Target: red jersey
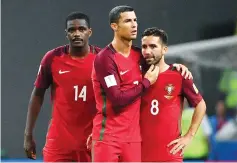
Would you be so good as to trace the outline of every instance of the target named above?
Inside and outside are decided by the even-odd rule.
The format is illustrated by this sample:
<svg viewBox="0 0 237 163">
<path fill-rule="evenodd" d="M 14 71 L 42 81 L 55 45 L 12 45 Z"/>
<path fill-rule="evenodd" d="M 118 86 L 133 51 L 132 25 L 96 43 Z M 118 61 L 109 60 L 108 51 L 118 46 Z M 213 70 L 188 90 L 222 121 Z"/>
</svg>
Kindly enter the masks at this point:
<svg viewBox="0 0 237 163">
<path fill-rule="evenodd" d="M 142 79 L 142 75 L 140 69 L 140 58 L 141 56 L 140 49 L 133 47 L 132 48 L 128 57 L 125 57 L 121 54 L 117 53 L 111 44 L 110 44 L 99 53 L 96 57 L 94 64 L 94 68 L 92 74 L 92 79 L 94 90 L 95 97 L 96 101 L 96 107 L 98 111 L 94 119 L 93 124 L 93 139 L 96 140 L 110 141 L 125 142 L 137 142 L 141 141 L 140 132 L 140 124 L 139 126 L 140 112 L 141 94 L 150 86 L 150 82 L 146 79 Z"/>
<path fill-rule="evenodd" d="M 152 85 L 142 98 L 141 113 L 141 124 L 142 146 L 142 161 L 148 162 L 157 161 L 171 161 L 178 160 L 182 159 L 179 152 L 175 155 L 170 154 L 171 147 L 168 148 L 167 145 L 172 141 L 176 139 L 181 136 L 181 119 L 183 104 L 184 97 L 188 100 L 189 104 L 191 104 L 194 108 L 202 99 L 202 98 L 192 80 L 186 80 L 182 77 L 180 73 L 170 66 L 170 68 L 164 72 L 160 73 L 156 82 L 154 85 Z"/>
<path fill-rule="evenodd" d="M 52 50 L 46 53 L 44 57 L 41 62 L 37 78 L 35 82 L 35 87 L 39 88 L 43 88 L 47 89 L 50 85 L 51 87 L 52 115 L 51 122 L 48 131 L 46 139 L 46 143 L 45 147 L 52 148 L 58 150 L 62 149 L 71 150 L 75 150 L 87 148 L 85 147 L 87 136 L 92 132 L 92 124 L 94 115 L 96 114 L 95 101 L 93 93 L 93 88 L 91 78 L 92 67 L 94 59 L 96 55 L 94 53 L 100 49 L 90 45 L 91 51 L 86 57 L 82 58 L 73 59 L 68 53 L 69 45 L 65 45 Z"/>
</svg>

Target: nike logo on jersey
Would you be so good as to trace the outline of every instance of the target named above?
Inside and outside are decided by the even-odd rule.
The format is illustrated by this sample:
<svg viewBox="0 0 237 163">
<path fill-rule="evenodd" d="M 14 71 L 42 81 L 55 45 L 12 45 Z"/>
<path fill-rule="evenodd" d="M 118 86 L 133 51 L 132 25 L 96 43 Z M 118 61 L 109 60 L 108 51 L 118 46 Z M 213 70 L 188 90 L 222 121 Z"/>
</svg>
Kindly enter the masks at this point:
<svg viewBox="0 0 237 163">
<path fill-rule="evenodd" d="M 122 75 L 126 74 L 129 70 L 125 70 L 127 71 L 120 71 L 120 75 Z"/>
<path fill-rule="evenodd" d="M 62 74 L 70 72 L 71 71 L 65 71 L 59 70 L 59 74 Z"/>
</svg>

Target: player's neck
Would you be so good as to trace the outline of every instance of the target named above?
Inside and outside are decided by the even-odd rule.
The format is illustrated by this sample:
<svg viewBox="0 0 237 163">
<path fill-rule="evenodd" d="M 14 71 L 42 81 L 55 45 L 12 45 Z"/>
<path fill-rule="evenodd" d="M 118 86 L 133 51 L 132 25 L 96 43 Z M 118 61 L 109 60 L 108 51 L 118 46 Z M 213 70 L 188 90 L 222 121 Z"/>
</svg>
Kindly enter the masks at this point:
<svg viewBox="0 0 237 163">
<path fill-rule="evenodd" d="M 169 69 L 169 65 L 167 64 L 166 63 L 164 60 L 162 60 L 157 64 L 159 68 L 159 73 L 165 72 L 165 71 Z"/>
<path fill-rule="evenodd" d="M 112 42 L 112 45 L 117 52 L 122 54 L 123 56 L 127 57 L 129 56 L 132 44 L 132 40 L 130 40 L 130 41 L 119 38 L 115 36 Z"/>
<path fill-rule="evenodd" d="M 87 56 L 89 54 L 90 50 L 90 49 L 89 45 L 87 45 L 83 47 L 73 47 L 69 46 L 69 54 L 73 57 L 77 58 L 77 57 L 81 58 Z"/>
</svg>

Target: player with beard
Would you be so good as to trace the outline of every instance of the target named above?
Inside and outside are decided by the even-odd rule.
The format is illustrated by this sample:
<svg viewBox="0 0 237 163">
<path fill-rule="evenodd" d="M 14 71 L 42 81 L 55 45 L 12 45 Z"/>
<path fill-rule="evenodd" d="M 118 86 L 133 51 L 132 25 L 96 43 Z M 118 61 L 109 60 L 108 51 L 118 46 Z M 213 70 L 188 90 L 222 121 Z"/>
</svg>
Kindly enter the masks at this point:
<svg viewBox="0 0 237 163">
<path fill-rule="evenodd" d="M 132 45 L 132 40 L 136 39 L 137 33 L 137 19 L 133 8 L 128 6 L 117 6 L 111 10 L 109 15 L 110 19 L 110 25 L 114 32 L 114 40 L 107 46 L 96 56 L 92 76 L 94 91 L 98 112 L 93 121 L 92 140 L 93 138 L 92 147 L 92 161 L 97 162 L 116 162 L 121 161 L 123 162 L 140 161 L 140 155 L 141 149 L 140 142 L 141 142 L 139 121 L 140 115 L 140 109 L 141 95 L 156 81 L 158 74 L 158 67 L 151 66 L 143 80 L 139 65 L 141 55 L 140 50 Z"/>
<path fill-rule="evenodd" d="M 145 30 L 142 35 L 142 53 L 148 65 L 155 65 L 159 67 L 159 75 L 157 81 L 147 90 L 142 98 L 141 111 L 141 119 L 140 123 L 141 125 L 142 147 L 142 162 L 182 162 L 182 153 L 185 148 L 193 138 L 199 126 L 206 111 L 206 104 L 192 80 L 185 80 L 182 76 L 172 65 L 168 65 L 165 61 L 164 55 L 165 55 L 168 49 L 167 45 L 168 43 L 168 39 L 167 34 L 163 30 L 153 27 Z M 196 108 L 193 115 L 191 124 L 188 132 L 181 136 L 181 120 L 184 98 L 186 98 L 191 106 Z"/>
<path fill-rule="evenodd" d="M 149 69 L 146 73 L 143 78 L 141 73 L 140 64 L 142 56 L 139 48 L 132 46 L 132 40 L 136 39 L 137 35 L 137 18 L 133 8 L 129 6 L 117 6 L 111 10 L 109 15 L 111 28 L 114 32 L 114 40 L 107 46 L 96 56 L 92 73 L 93 87 L 98 111 L 93 122 L 92 141 L 92 161 L 97 162 L 116 162 L 120 161 L 125 162 L 137 162 L 141 161 L 141 140 L 139 120 L 140 120 L 140 113 L 141 95 L 146 92 L 149 87 L 156 81 L 158 74 L 158 66 L 151 65 Z"/>
<path fill-rule="evenodd" d="M 86 148 L 86 140 L 92 129 L 92 122 L 96 112 L 91 75 L 94 58 L 100 49 L 97 47 L 89 45 L 89 38 L 92 34 L 92 30 L 90 26 L 90 21 L 88 16 L 82 13 L 74 12 L 69 15 L 66 19 L 65 33 L 69 41 L 68 45 L 61 46 L 47 52 L 41 62 L 33 91 L 29 102 L 24 141 L 24 147 L 27 157 L 32 159 L 36 159 L 36 146 L 33 135 L 33 130 L 44 99 L 45 90 L 51 87 L 52 115 L 51 121 L 50 121 L 46 138 L 46 142 L 43 151 L 43 162 L 68 162 L 77 161 L 86 162 L 90 161 L 90 154 Z"/>
</svg>

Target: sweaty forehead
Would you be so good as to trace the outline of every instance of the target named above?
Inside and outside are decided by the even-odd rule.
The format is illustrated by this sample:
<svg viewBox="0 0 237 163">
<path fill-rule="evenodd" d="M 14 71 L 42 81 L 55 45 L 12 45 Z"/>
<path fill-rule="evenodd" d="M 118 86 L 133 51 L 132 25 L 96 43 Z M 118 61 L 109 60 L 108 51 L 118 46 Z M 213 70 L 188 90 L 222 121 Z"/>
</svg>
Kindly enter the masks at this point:
<svg viewBox="0 0 237 163">
<path fill-rule="evenodd" d="M 87 20 L 81 19 L 73 19 L 75 20 L 71 20 L 67 21 L 67 28 L 76 27 L 85 26 L 83 27 L 88 27 L 88 25 L 86 21 Z"/>
<path fill-rule="evenodd" d="M 120 14 L 120 18 L 121 20 L 130 19 L 135 19 L 136 17 L 136 15 L 134 11 L 127 11 L 129 12 L 124 12 Z"/>
</svg>

